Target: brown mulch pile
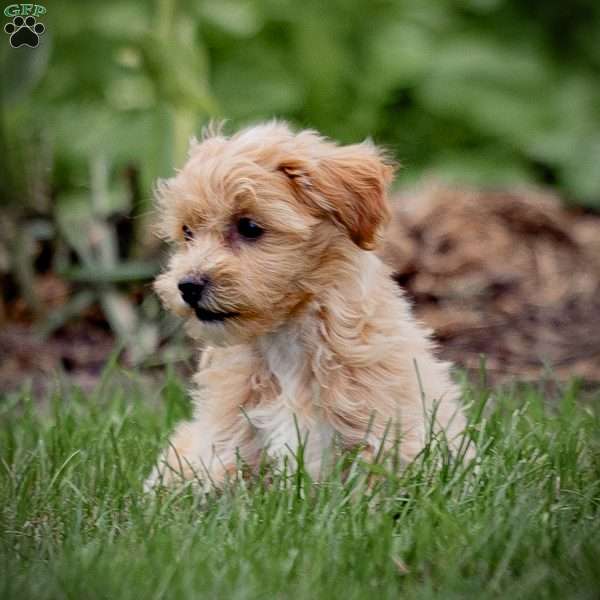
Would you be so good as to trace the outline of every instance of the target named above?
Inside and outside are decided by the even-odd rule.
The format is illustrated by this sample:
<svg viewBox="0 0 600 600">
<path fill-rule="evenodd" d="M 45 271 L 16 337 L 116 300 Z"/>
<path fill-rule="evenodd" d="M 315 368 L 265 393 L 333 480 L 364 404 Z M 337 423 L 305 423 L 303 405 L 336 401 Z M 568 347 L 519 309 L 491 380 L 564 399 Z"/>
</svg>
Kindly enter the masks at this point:
<svg viewBox="0 0 600 600">
<path fill-rule="evenodd" d="M 550 368 L 558 378 L 577 376 L 600 382 L 600 218 L 566 210 L 555 197 L 539 192 L 481 192 L 433 185 L 417 193 L 398 195 L 395 199 L 395 215 L 381 256 L 394 268 L 395 277 L 414 301 L 418 317 L 434 329 L 445 357 L 468 368 L 477 368 L 484 353 L 488 369 L 499 379 L 514 378 L 525 379 L 536 378 Z"/>
</svg>

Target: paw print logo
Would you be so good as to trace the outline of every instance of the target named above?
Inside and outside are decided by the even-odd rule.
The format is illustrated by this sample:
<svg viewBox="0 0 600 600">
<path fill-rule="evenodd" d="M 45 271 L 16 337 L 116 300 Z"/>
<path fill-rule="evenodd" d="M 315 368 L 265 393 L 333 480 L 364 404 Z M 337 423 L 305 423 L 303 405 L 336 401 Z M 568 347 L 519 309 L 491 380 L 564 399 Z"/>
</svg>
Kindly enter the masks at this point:
<svg viewBox="0 0 600 600">
<path fill-rule="evenodd" d="M 43 24 L 36 21 L 36 17 L 29 16 L 24 19 L 20 16 L 15 16 L 11 23 L 7 23 L 4 28 L 5 32 L 10 35 L 10 45 L 15 48 L 25 45 L 34 48 L 38 46 L 39 42 L 39 37 L 45 32 L 45 28 Z"/>
</svg>

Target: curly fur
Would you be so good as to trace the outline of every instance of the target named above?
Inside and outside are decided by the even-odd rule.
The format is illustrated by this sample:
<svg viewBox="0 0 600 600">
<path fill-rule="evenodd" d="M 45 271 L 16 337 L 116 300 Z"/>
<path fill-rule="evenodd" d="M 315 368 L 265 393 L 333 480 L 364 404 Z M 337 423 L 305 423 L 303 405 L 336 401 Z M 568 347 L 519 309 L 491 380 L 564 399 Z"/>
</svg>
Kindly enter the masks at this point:
<svg viewBox="0 0 600 600">
<path fill-rule="evenodd" d="M 449 365 L 435 359 L 428 331 L 412 318 L 410 307 L 384 265 L 371 250 L 378 245 L 390 215 L 387 192 L 394 168 L 379 149 L 369 142 L 341 147 L 312 131 L 293 132 L 286 124 L 276 121 L 245 129 L 227 139 L 218 128 L 191 145 L 189 160 L 175 177 L 158 185 L 161 234 L 177 247 L 164 273 L 157 278 L 155 288 L 167 308 L 185 319 L 189 335 L 207 348 L 195 379 L 195 417 L 178 427 L 146 486 L 194 478 L 219 487 L 241 461 L 255 469 L 264 453 L 276 460 L 293 460 L 300 439 L 305 441 L 305 464 L 314 477 L 322 473 L 325 458 L 334 447 L 363 447 L 368 454 L 377 453 L 385 438 L 386 447 L 398 441 L 400 457 L 405 464 L 415 458 L 426 442 L 429 414 L 435 412 L 436 428 L 444 431 L 452 447 L 457 447 L 465 424 L 456 387 L 449 375 Z M 201 322 L 181 298 L 176 284 L 191 273 L 209 276 L 211 283 L 203 303 L 210 310 L 235 312 L 237 316 L 218 322 Z M 266 232 L 254 242 L 237 236 L 234 222 L 242 216 L 254 219 Z M 183 224 L 194 232 L 193 240 L 183 240 Z M 388 434 L 391 423 L 401 439 Z"/>
</svg>

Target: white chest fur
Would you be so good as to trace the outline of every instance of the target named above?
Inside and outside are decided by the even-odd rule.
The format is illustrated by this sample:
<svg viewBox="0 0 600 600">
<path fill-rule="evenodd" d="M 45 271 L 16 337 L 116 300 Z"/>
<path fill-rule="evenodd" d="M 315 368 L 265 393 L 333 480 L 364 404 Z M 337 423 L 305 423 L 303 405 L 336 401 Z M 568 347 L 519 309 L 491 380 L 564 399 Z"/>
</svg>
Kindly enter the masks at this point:
<svg viewBox="0 0 600 600">
<path fill-rule="evenodd" d="M 269 371 L 275 376 L 281 392 L 275 401 L 260 405 L 250 410 L 248 416 L 256 430 L 269 456 L 281 462 L 286 459 L 295 467 L 300 446 L 302 445 L 305 466 L 310 474 L 314 476 L 319 474 L 323 459 L 331 445 L 333 438 L 333 429 L 322 417 L 319 401 L 320 389 L 318 382 L 312 375 L 306 349 L 303 344 L 300 328 L 291 326 L 267 337 L 261 349 Z"/>
</svg>

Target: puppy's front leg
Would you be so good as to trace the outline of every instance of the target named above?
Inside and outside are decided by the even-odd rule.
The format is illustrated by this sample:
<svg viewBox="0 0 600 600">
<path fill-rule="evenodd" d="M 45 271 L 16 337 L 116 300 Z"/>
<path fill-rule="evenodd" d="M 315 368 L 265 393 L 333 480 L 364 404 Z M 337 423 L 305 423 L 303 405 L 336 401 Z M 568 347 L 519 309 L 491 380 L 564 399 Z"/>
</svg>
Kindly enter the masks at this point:
<svg viewBox="0 0 600 600">
<path fill-rule="evenodd" d="M 216 425 L 199 418 L 193 421 L 181 424 L 170 438 L 168 446 L 159 458 L 155 467 L 143 486 L 147 491 L 158 486 L 170 486 L 191 481 L 200 485 L 205 489 L 220 488 L 227 479 L 235 474 L 238 468 L 240 458 L 244 460 L 250 460 L 249 449 L 252 445 L 250 428 L 238 420 L 224 430 Z"/>
<path fill-rule="evenodd" d="M 169 440 L 167 448 L 160 455 L 152 472 L 143 486 L 147 491 L 158 486 L 167 486 L 188 481 L 198 480 L 200 482 L 206 478 L 204 472 L 208 470 L 202 464 L 207 457 L 201 457 L 200 440 L 206 438 L 206 432 L 202 426 L 201 421 L 197 420 L 179 425 Z"/>
<path fill-rule="evenodd" d="M 256 380 L 257 368 L 254 355 L 243 347 L 237 346 L 226 349 L 205 351 L 199 370 L 194 379 L 198 387 L 192 395 L 195 403 L 195 416 L 193 420 L 179 425 L 171 437 L 168 446 L 158 460 L 157 465 L 145 483 L 145 489 L 150 489 L 159 485 L 169 485 L 195 480 L 205 488 L 221 487 L 227 478 L 235 474 L 241 461 L 254 468 L 260 461 L 260 446 L 257 441 L 255 432 L 247 417 L 243 407 L 250 402 L 255 391 L 251 381 Z"/>
</svg>

